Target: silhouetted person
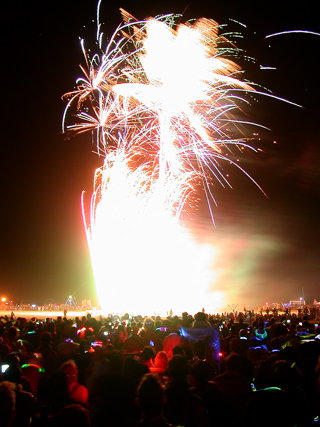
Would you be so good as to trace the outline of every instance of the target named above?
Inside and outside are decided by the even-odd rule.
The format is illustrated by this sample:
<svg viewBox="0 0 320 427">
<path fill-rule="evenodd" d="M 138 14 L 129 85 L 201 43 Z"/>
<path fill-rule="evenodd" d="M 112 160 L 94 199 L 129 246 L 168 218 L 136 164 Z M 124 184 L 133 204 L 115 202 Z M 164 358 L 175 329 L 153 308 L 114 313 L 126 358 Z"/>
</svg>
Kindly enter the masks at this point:
<svg viewBox="0 0 320 427">
<path fill-rule="evenodd" d="M 70 401 L 77 402 L 86 405 L 88 400 L 88 391 L 85 386 L 78 383 L 78 370 L 76 365 L 74 361 L 70 359 L 70 361 L 64 363 L 61 367 L 62 372 L 66 373 L 67 378 L 68 396 Z"/>
<path fill-rule="evenodd" d="M 165 393 L 163 385 L 156 374 L 149 373 L 145 375 L 140 383 L 138 387 L 137 393 L 137 397 L 140 408 L 141 408 L 143 417 L 141 422 L 137 425 L 140 427 L 168 427 L 172 426 L 163 418 L 163 409 L 164 399 Z"/>
<path fill-rule="evenodd" d="M 15 391 L 14 393 L 15 386 L 12 382 L 5 381 L 0 384 L 0 422 L 3 427 L 10 427 L 13 419 L 15 415 Z"/>
<path fill-rule="evenodd" d="M 42 333 L 40 340 L 40 345 L 35 351 L 35 353 L 39 353 L 42 355 L 43 361 L 43 368 L 44 366 L 46 376 L 49 376 L 57 367 L 57 353 L 54 351 L 51 340 L 51 333 L 46 331 Z"/>
<path fill-rule="evenodd" d="M 241 423 L 245 407 L 252 394 L 251 382 L 245 374 L 244 365 L 241 356 L 233 353 L 226 358 L 226 369 L 225 373 L 216 376 L 213 381 L 223 398 L 225 407 L 224 407 L 229 425 L 233 423 Z"/>
<path fill-rule="evenodd" d="M 209 421 L 206 412 L 205 404 L 202 399 L 192 392 L 189 385 L 188 380 L 189 367 L 186 358 L 180 355 L 174 355 L 168 364 L 167 368 L 164 372 L 164 377 L 167 377 L 166 392 L 166 400 L 164 408 L 164 416 L 168 422 L 174 425 L 182 425 L 186 427 L 193 427 L 200 426 L 202 427 L 209 426 Z"/>
</svg>

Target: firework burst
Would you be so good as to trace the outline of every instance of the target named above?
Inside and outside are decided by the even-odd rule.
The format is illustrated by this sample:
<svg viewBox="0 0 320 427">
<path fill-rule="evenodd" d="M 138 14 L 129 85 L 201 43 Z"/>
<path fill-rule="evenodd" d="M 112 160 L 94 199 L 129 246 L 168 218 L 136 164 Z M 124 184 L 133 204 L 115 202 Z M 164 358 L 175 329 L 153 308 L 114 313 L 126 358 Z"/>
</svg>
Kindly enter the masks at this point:
<svg viewBox="0 0 320 427">
<path fill-rule="evenodd" d="M 63 120 L 64 131 L 80 132 L 92 131 L 96 136 L 97 153 L 105 158 L 103 166 L 96 171 L 89 220 L 84 216 L 87 235 L 100 303 L 106 311 L 123 313 L 128 311 L 162 313 L 170 309 L 195 311 L 202 308 L 204 299 L 210 308 L 214 308 L 213 293 L 209 302 L 207 294 L 213 279 L 209 266 L 212 261 L 212 249 L 197 244 L 182 222 L 183 215 L 195 201 L 195 188 L 201 182 L 208 200 L 214 200 L 210 183 L 213 177 L 222 185 L 230 185 L 220 166 L 222 161 L 233 163 L 228 154 L 234 149 L 253 148 L 249 139 L 239 132 L 243 122 L 235 119 L 241 102 L 247 102 L 245 94 L 254 92 L 253 85 L 242 80 L 240 67 L 222 54 L 235 50 L 235 46 L 219 34 L 219 26 L 215 21 L 203 18 L 190 23 L 176 24 L 178 17 L 171 15 L 139 21 L 122 9 L 123 23 L 113 34 L 105 50 L 90 59 L 81 41 L 87 67 L 81 67 L 84 76 L 77 81 L 77 89 L 63 96 L 68 101 Z M 73 108 L 78 122 L 67 126 L 66 120 Z M 149 304 L 150 289 L 157 289 L 156 303 Z M 103 35 L 98 31 L 99 46 L 102 46 Z M 198 291 L 194 298 L 195 285 Z"/>
</svg>

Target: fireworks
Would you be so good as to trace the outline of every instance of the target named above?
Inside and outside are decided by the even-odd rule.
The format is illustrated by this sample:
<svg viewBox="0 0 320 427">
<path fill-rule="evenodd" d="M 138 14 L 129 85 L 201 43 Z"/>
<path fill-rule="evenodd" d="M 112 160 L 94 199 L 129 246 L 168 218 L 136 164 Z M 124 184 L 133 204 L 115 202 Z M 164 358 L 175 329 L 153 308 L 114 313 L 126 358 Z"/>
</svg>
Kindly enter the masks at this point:
<svg viewBox="0 0 320 427">
<path fill-rule="evenodd" d="M 244 122 L 236 119 L 240 103 L 247 102 L 245 94 L 254 92 L 252 85 L 241 80 L 241 68 L 226 56 L 236 51 L 235 47 L 219 33 L 219 25 L 214 21 L 202 18 L 191 23 L 177 24 L 178 16 L 168 15 L 139 22 L 126 12 L 122 11 L 124 22 L 112 36 L 105 50 L 90 59 L 82 43 L 87 68 L 81 66 L 84 76 L 77 81 L 77 89 L 65 95 L 68 102 L 63 120 L 64 131 L 82 132 L 91 131 L 96 135 L 97 152 L 104 158 L 104 165 L 96 171 L 89 221 L 84 213 L 85 224 L 99 300 L 104 310 L 108 312 L 163 313 L 172 309 L 176 312 L 186 310 L 199 311 L 205 302 L 210 309 L 214 308 L 214 293 L 208 300 L 208 292 L 213 280 L 212 264 L 214 260 L 213 249 L 196 243 L 184 221 L 186 212 L 195 204 L 195 188 L 202 184 L 206 198 L 214 200 L 211 183 L 214 177 L 222 186 L 229 185 L 221 167 L 221 162 L 234 163 L 228 154 L 234 149 L 241 151 L 245 147 L 253 148 L 250 140 L 239 132 Z M 74 107 L 78 123 L 67 126 L 65 122 L 69 112 Z M 102 47 L 103 35 L 98 31 L 99 46 Z"/>
</svg>

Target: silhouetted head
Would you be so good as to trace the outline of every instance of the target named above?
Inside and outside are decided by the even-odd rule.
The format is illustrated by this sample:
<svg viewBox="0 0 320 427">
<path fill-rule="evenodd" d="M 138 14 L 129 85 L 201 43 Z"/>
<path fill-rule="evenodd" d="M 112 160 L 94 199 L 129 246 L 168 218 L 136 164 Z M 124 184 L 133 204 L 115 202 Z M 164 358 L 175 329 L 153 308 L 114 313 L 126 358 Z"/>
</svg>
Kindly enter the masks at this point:
<svg viewBox="0 0 320 427">
<path fill-rule="evenodd" d="M 162 409 L 164 401 L 164 387 L 156 374 L 149 373 L 149 374 L 144 375 L 138 387 L 137 394 L 137 398 L 140 406 L 144 415 L 148 419 L 152 419 L 160 417 L 162 413 Z"/>
</svg>

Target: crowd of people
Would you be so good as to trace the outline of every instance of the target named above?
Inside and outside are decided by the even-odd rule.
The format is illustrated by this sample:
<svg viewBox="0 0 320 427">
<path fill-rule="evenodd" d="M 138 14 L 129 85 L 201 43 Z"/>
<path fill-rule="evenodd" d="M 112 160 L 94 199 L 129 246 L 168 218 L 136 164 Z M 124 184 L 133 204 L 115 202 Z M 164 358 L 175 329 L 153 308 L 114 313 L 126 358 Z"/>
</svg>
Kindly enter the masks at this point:
<svg viewBox="0 0 320 427">
<path fill-rule="evenodd" d="M 187 313 L 169 318 L 116 316 L 94 318 L 89 314 L 81 318 L 59 317 L 45 320 L 18 318 L 11 316 L 0 317 L 0 426 L 70 426 L 72 422 L 75 427 L 118 426 L 137 427 L 196 426 L 310 426 L 319 421 L 320 407 L 320 329 L 317 323 L 320 314 L 314 310 L 295 313 L 285 312 L 257 313 L 245 311 L 211 315 L 200 312 L 193 316 Z"/>
</svg>

